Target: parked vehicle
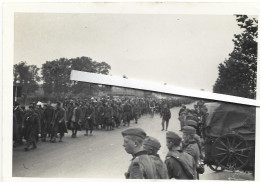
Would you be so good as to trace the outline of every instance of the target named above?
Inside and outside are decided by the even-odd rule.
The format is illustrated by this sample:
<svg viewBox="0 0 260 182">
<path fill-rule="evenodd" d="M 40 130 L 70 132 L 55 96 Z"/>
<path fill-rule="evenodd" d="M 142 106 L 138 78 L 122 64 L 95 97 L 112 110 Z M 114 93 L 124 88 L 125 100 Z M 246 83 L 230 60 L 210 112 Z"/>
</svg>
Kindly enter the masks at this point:
<svg viewBox="0 0 260 182">
<path fill-rule="evenodd" d="M 207 103 L 205 104 L 208 109 L 208 115 L 205 122 L 203 129 L 204 148 L 205 152 L 204 164 L 206 164 L 214 171 L 218 172 L 226 169 L 234 171 L 236 170 L 251 171 L 254 175 L 255 161 L 255 124 L 256 120 L 255 113 L 255 107 L 248 106 L 235 104 L 223 103 L 219 103 L 215 102 L 213 103 Z"/>
</svg>

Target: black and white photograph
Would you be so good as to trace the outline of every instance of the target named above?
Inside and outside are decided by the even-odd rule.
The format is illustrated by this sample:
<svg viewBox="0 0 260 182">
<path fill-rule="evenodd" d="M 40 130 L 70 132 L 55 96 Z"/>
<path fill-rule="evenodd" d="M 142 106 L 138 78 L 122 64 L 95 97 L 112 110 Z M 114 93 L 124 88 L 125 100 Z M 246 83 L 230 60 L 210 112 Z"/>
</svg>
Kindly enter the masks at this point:
<svg viewBox="0 0 260 182">
<path fill-rule="evenodd" d="M 67 97 L 53 100 L 33 102 L 29 104 L 28 108 L 15 103 L 14 116 L 13 177 L 67 177 L 100 178 L 100 171 L 102 171 L 102 178 L 137 179 L 170 179 L 233 180 L 254 180 L 255 150 L 255 107 L 199 99 L 180 96 L 168 95 L 146 91 L 100 85 L 96 85 L 89 83 L 80 83 L 89 90 L 84 93 L 95 92 L 81 97 Z"/>
<path fill-rule="evenodd" d="M 179 12 L 164 5 L 144 3 L 135 6 L 138 11 L 130 13 L 126 4 L 92 4 L 88 6 L 99 7 L 110 11 L 95 11 L 78 12 L 52 11 L 50 2 L 50 11 L 46 10 L 47 5 L 38 11 L 34 10 L 21 11 L 18 4 L 12 12 L 12 26 L 5 20 L 7 27 L 12 28 L 13 53 L 8 68 L 12 69 L 12 75 L 8 76 L 13 90 L 8 91 L 13 110 L 8 111 L 10 130 L 8 136 L 11 159 L 8 163 L 10 178 L 21 179 L 33 178 L 48 179 L 52 178 L 113 179 L 119 180 L 132 179 L 220 180 L 249 181 L 256 181 L 256 134 L 257 106 L 246 104 L 238 100 L 244 98 L 257 102 L 258 13 L 247 11 L 231 11 L 227 13 L 205 13 L 192 12 L 192 8 L 187 6 L 188 11 Z M 77 71 L 118 78 L 125 80 L 137 80 L 141 83 L 152 83 L 161 85 L 167 88 L 171 86 L 201 93 L 201 97 L 193 97 L 186 95 L 143 89 L 134 89 L 130 87 L 122 87 L 109 83 L 82 81 L 88 78 L 72 79 L 72 71 Z M 236 103 L 203 97 L 204 93 L 228 95 L 238 99 Z M 72 3 L 71 9 L 81 5 Z M 89 4 L 82 3 L 82 8 Z M 138 7 L 146 9 L 141 12 Z M 65 5 L 69 10 L 70 4 Z"/>
</svg>

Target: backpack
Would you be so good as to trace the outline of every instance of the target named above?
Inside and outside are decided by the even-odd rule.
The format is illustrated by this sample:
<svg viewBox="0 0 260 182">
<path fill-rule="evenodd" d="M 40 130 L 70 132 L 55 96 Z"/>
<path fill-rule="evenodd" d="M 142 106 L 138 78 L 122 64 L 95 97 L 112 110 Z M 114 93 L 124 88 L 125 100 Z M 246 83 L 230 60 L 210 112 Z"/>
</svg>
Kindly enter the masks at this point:
<svg viewBox="0 0 260 182">
<path fill-rule="evenodd" d="M 195 167 L 195 162 L 192 156 L 185 152 L 173 151 L 169 151 L 167 155 L 167 157 L 172 157 L 177 160 L 180 164 L 182 166 L 183 170 L 189 178 L 190 179 L 196 179 L 195 172 L 196 168 Z"/>
</svg>

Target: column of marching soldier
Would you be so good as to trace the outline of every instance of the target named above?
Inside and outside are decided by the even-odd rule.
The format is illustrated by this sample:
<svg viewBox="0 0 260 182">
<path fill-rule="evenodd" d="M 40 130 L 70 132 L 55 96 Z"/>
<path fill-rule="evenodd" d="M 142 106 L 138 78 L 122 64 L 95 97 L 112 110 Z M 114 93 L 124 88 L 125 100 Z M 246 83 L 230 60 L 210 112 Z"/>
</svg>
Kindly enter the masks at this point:
<svg viewBox="0 0 260 182">
<path fill-rule="evenodd" d="M 164 163 L 158 154 L 158 152 L 161 146 L 160 142 L 155 138 L 151 136 L 147 136 L 146 132 L 140 128 L 131 128 L 124 131 L 122 133 L 124 140 L 123 146 L 126 152 L 133 156 L 132 160 L 127 172 L 125 174 L 126 179 L 199 179 L 199 174 L 204 174 L 204 168 L 202 162 L 204 155 L 202 151 L 202 147 L 200 138 L 201 132 L 198 127 L 204 123 L 207 116 L 207 109 L 205 106 L 203 100 L 194 105 L 194 109 L 187 109 L 185 105 L 183 105 L 179 112 L 179 118 L 181 126 L 181 130 L 183 134 L 181 138 L 177 133 L 169 130 L 166 134 L 166 145 L 169 150 L 167 154 Z"/>
<path fill-rule="evenodd" d="M 160 113 L 162 120 L 162 129 L 167 131 L 169 120 L 171 116 L 169 108 L 180 105 L 180 103 L 172 100 L 161 100 L 137 98 L 120 98 L 111 100 L 108 98 L 94 98 L 81 100 L 79 99 L 71 99 L 65 98 L 64 103 L 57 102 L 53 108 L 49 101 L 42 107 L 34 102 L 31 103 L 27 111 L 24 106 L 20 107 L 19 103 L 14 102 L 13 119 L 13 130 L 14 146 L 23 145 L 23 139 L 26 140 L 25 152 L 37 148 L 36 142 L 40 139 L 45 143 L 48 137 L 52 143 L 56 143 L 57 137 L 61 143 L 64 133 L 68 133 L 67 129 L 72 131 L 71 138 L 77 138 L 77 131 L 84 128 L 86 131 L 85 136 L 92 135 L 93 129 L 99 129 L 112 130 L 123 124 L 123 126 L 129 126 L 131 119 L 137 123 L 139 118 L 143 115 L 151 113 L 155 108 L 155 112 Z M 124 146 L 127 152 L 134 156 L 133 160 L 126 175 L 126 178 L 160 178 L 193 179 L 198 178 L 198 169 L 199 159 L 203 157 L 201 153 L 201 147 L 198 126 L 198 121 L 203 119 L 207 110 L 201 102 L 195 105 L 195 109 L 188 109 L 183 105 L 179 113 L 179 118 L 181 126 L 181 131 L 183 131 L 183 139 L 175 133 L 170 131 L 166 134 L 167 138 L 167 146 L 170 150 L 164 165 L 158 157 L 157 153 L 160 147 L 159 141 L 152 137 L 147 137 L 144 131 L 138 128 L 134 128 L 127 130 L 122 133 L 124 137 Z M 149 160 L 141 161 L 144 155 L 146 159 L 149 153 Z M 185 153 L 180 149 L 185 147 Z M 138 147 L 132 151 L 131 147 Z M 150 165 L 148 161 L 153 161 Z M 164 126 L 166 121 L 166 129 Z M 151 174 L 151 168 L 153 171 Z"/>
<path fill-rule="evenodd" d="M 130 120 L 134 120 L 136 124 L 142 115 L 148 114 L 153 107 L 157 113 L 161 113 L 163 104 L 166 103 L 172 108 L 175 103 L 168 100 L 161 100 L 137 98 L 124 98 L 110 99 L 110 97 L 102 98 L 92 98 L 90 99 L 71 99 L 65 98 L 64 103 L 56 102 L 54 108 L 49 100 L 44 106 L 32 102 L 27 109 L 16 102 L 14 102 L 13 117 L 13 131 L 14 147 L 23 144 L 23 139 L 27 140 L 25 151 L 36 148 L 36 143 L 40 138 L 44 143 L 49 137 L 51 142 L 56 143 L 58 134 L 59 134 L 59 142 L 61 142 L 65 132 L 68 133 L 67 129 L 72 130 L 72 138 L 77 138 L 77 130 L 86 129 L 86 136 L 92 135 L 93 129 L 99 129 L 113 130 L 121 125 L 128 126 L 130 125 Z"/>
</svg>

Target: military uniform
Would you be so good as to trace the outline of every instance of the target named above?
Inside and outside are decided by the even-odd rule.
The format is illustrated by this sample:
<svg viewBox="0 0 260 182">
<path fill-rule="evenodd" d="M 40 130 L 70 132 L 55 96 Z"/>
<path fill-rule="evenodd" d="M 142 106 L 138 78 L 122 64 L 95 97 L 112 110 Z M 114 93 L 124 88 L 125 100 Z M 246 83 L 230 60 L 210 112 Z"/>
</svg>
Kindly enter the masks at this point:
<svg viewBox="0 0 260 182">
<path fill-rule="evenodd" d="M 107 129 L 113 129 L 114 125 L 113 127 L 113 117 L 112 119 L 113 115 L 113 109 L 110 105 L 106 105 L 104 108 L 104 113 L 103 120 L 104 124 Z"/>
<path fill-rule="evenodd" d="M 163 162 L 160 157 L 157 153 L 161 146 L 159 141 L 155 138 L 150 136 L 148 137 L 146 137 L 143 144 L 145 150 L 147 150 L 149 156 L 152 162 L 155 166 L 154 170 L 155 178 L 156 179 L 168 179 L 168 174 L 166 165 Z"/>
<path fill-rule="evenodd" d="M 57 108 L 54 112 L 53 122 L 52 120 L 53 125 L 51 133 L 51 140 L 52 142 L 56 142 L 56 137 L 58 132 L 60 135 L 60 140 L 59 140 L 61 143 L 62 139 L 63 135 L 64 137 L 64 133 L 67 133 L 67 130 L 65 122 L 65 111 L 66 113 L 65 109 L 61 108 Z"/>
<path fill-rule="evenodd" d="M 79 124 L 81 113 L 81 109 L 77 106 L 73 108 L 73 111 L 71 115 L 70 114 L 69 123 L 69 127 L 72 131 L 72 138 L 75 138 L 77 134 L 77 131 L 80 130 L 81 130 L 80 124 Z"/>
<path fill-rule="evenodd" d="M 26 142 L 26 146 L 25 150 L 28 151 L 28 150 L 36 148 L 36 142 L 38 134 L 39 133 L 41 132 L 41 128 L 40 121 L 38 114 L 32 111 L 33 112 L 28 112 L 24 118 L 24 121 L 23 121 L 25 128 L 25 139 L 27 140 Z M 33 146 L 32 147 L 32 148 L 29 147 Z"/>
<path fill-rule="evenodd" d="M 126 123 L 129 127 L 130 124 L 131 116 L 132 109 L 131 106 L 128 102 L 126 102 L 123 107 L 123 112 L 124 122 L 124 126 Z"/>
<path fill-rule="evenodd" d="M 154 175 L 155 167 L 155 166 L 148 155 L 147 151 L 142 150 L 140 143 L 139 143 L 137 150 L 140 150 L 134 153 L 133 154 L 134 151 L 132 149 L 132 152 L 127 152 L 133 155 L 130 166 L 129 166 L 128 170 L 125 174 L 126 179 L 155 179 L 155 173 Z M 142 140 L 144 140 L 146 136 L 146 134 L 142 129 L 138 128 L 130 128 L 128 129 L 123 131 L 122 133 L 123 137 L 132 136 L 137 137 Z M 129 149 L 128 141 L 127 143 L 123 145 L 125 148 Z M 133 149 L 134 148 L 132 147 L 129 148 Z"/>
<path fill-rule="evenodd" d="M 166 131 L 167 131 L 170 118 L 171 118 L 171 113 L 169 108 L 163 108 L 161 115 L 162 115 L 162 130 L 164 130 L 164 124 L 166 121 Z"/>
<path fill-rule="evenodd" d="M 168 149 L 169 147 L 169 151 L 167 154 L 165 162 L 166 165 L 168 170 L 168 174 L 170 179 L 174 178 L 175 179 L 195 179 L 197 175 L 196 174 L 196 167 L 195 162 L 192 156 L 187 153 L 182 151 L 180 146 L 182 138 L 176 133 L 171 131 L 170 131 L 166 133 L 167 143 Z"/>
<path fill-rule="evenodd" d="M 89 135 L 88 134 L 88 130 L 90 130 L 90 135 L 92 135 L 93 128 L 95 117 L 95 107 L 90 105 L 88 106 L 87 106 L 85 114 L 85 119 L 84 119 L 86 123 L 85 122 L 86 132 L 85 136 Z"/>
<path fill-rule="evenodd" d="M 199 147 L 199 146 L 196 140 L 193 138 L 188 141 L 184 141 L 182 145 L 183 150 L 192 156 L 194 159 L 196 166 L 198 166 L 200 158 L 201 153 Z M 195 135 L 196 137 L 196 129 L 190 126 L 184 126 L 183 129 L 183 133 Z M 198 176 L 197 176 L 198 178 L 200 177 Z"/>
<path fill-rule="evenodd" d="M 154 167 L 151 160 L 146 151 L 140 151 L 134 155 L 130 165 L 127 172 L 125 174 L 126 179 L 155 179 L 154 171 Z"/>
<path fill-rule="evenodd" d="M 51 122 L 53 118 L 54 112 L 54 108 L 52 106 L 48 105 L 47 106 L 44 110 L 43 113 L 42 133 L 42 140 L 45 141 L 46 141 L 46 138 L 48 134 L 50 137 L 51 130 Z"/>
<path fill-rule="evenodd" d="M 165 163 L 166 165 L 167 166 L 169 179 L 175 178 L 173 179 L 196 179 L 196 167 L 194 159 L 190 155 L 186 153 L 181 150 L 178 150 L 174 151 L 169 151 L 166 157 Z M 183 155 L 183 157 L 179 156 L 182 155 Z"/>
<path fill-rule="evenodd" d="M 138 118 L 140 110 L 139 106 L 136 102 L 133 106 L 133 116 L 135 120 L 136 124 L 138 122 Z"/>
<path fill-rule="evenodd" d="M 13 132 L 15 143 L 14 145 L 16 146 L 18 144 L 23 144 L 22 140 L 23 136 L 23 132 L 22 123 L 24 115 L 23 111 L 20 109 L 19 105 L 16 105 L 16 106 L 13 111 L 13 119 L 14 117 L 13 124 Z"/>
</svg>

